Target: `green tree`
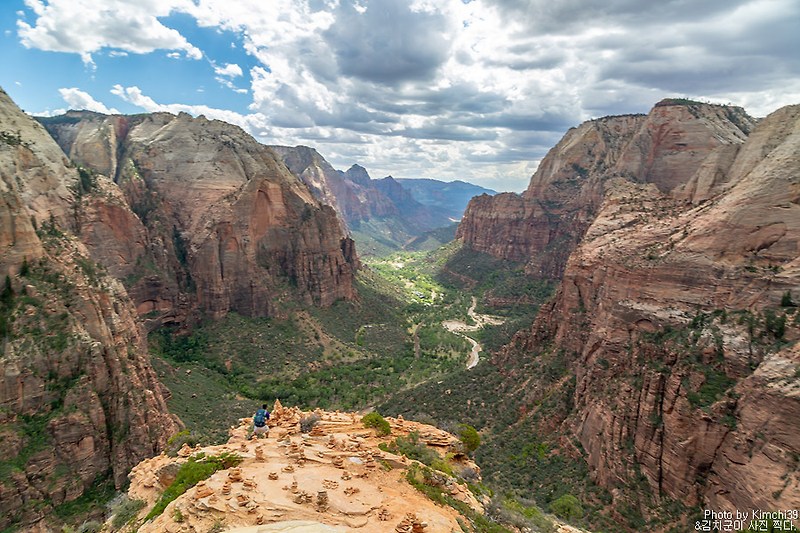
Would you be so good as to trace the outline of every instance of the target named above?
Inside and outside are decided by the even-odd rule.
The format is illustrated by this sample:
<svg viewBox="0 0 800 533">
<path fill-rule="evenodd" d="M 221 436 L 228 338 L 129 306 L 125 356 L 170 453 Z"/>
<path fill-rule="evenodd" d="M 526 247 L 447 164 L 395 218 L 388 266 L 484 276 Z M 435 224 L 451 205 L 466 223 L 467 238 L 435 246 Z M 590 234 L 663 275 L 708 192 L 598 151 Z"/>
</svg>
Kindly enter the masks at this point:
<svg viewBox="0 0 800 533">
<path fill-rule="evenodd" d="M 374 428 L 378 436 L 385 436 L 391 434 L 391 428 L 389 423 L 377 412 L 372 412 L 362 417 L 362 422 L 366 428 Z"/>
<path fill-rule="evenodd" d="M 479 433 L 474 427 L 466 424 L 459 425 L 459 438 L 465 449 L 468 454 L 472 453 L 480 446 L 481 440 Z"/>
<path fill-rule="evenodd" d="M 781 306 L 784 307 L 795 307 L 796 305 L 793 301 L 791 294 L 791 293 L 788 289 L 782 296 L 781 302 Z"/>
<path fill-rule="evenodd" d="M 560 518 L 568 520 L 577 519 L 583 516 L 583 510 L 579 500 L 574 496 L 570 494 L 566 494 L 553 501 L 550 505 L 551 512 Z"/>
</svg>

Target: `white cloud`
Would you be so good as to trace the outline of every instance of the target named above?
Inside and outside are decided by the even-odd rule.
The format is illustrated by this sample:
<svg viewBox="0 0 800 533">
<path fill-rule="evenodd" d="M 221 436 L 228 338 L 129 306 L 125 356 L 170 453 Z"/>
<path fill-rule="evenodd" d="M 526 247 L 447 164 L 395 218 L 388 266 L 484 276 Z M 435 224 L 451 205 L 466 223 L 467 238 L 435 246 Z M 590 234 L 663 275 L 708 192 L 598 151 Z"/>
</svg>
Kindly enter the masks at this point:
<svg viewBox="0 0 800 533">
<path fill-rule="evenodd" d="M 243 76 L 243 72 L 240 66 L 236 64 L 229 63 L 222 67 L 214 65 L 214 69 L 215 73 L 219 76 L 227 77 L 231 78 Z"/>
<path fill-rule="evenodd" d="M 144 94 L 140 88 L 136 86 L 125 87 L 117 83 L 109 92 L 121 98 L 126 102 L 138 107 L 147 112 L 166 112 L 176 114 L 184 112 L 194 116 L 202 115 L 207 118 L 225 121 L 239 126 L 249 132 L 263 130 L 266 126 L 266 120 L 263 115 L 256 113 L 245 115 L 229 110 L 215 108 L 203 105 L 169 104 L 160 104 L 150 97 Z"/>
<path fill-rule="evenodd" d="M 142 54 L 151 52 L 158 49 L 175 50 L 182 52 L 189 59 L 200 59 L 203 55 L 199 49 L 187 41 L 177 30 L 164 26 L 157 18 L 167 16 L 174 11 L 184 11 L 193 4 L 190 0 L 172 0 L 168 1 L 152 0 L 129 1 L 123 0 L 61 0 L 25 0 L 25 4 L 37 16 L 33 24 L 17 19 L 17 31 L 24 46 L 49 51 L 79 53 L 86 65 L 93 65 L 92 54 L 106 48 Z"/>
<path fill-rule="evenodd" d="M 60 88 L 59 93 L 68 105 L 70 109 L 81 110 L 87 110 L 105 114 L 119 114 L 118 110 L 106 106 L 102 103 L 96 100 L 89 94 L 77 88 L 73 87 L 71 88 Z"/>
<path fill-rule="evenodd" d="M 247 78 L 240 62 L 216 64 L 209 58 L 216 81 L 231 90 L 253 95 L 248 114 L 201 106 L 156 103 L 135 86 L 114 88 L 114 93 L 145 110 L 198 113 L 237 123 L 266 142 L 315 145 L 333 163 L 344 168 L 358 161 L 375 176 L 464 178 L 497 188 L 523 189 L 538 161 L 568 128 L 590 117 L 644 111 L 665 96 L 686 96 L 744 105 L 752 114 L 763 115 L 780 106 L 800 101 L 800 4 L 795 0 L 730 0 L 638 2 L 634 0 L 607 0 L 601 3 L 584 0 L 413 0 L 271 0 L 268 6 L 260 0 L 25 0 L 32 23 L 18 21 L 19 36 L 26 46 L 81 54 L 88 66 L 99 49 L 143 54 L 160 48 L 171 56 L 199 58 L 203 53 L 176 30 L 165 26 L 158 18 L 179 12 L 193 17 L 199 26 L 235 33 L 250 64 L 250 90 L 235 86 L 234 80 Z"/>
</svg>

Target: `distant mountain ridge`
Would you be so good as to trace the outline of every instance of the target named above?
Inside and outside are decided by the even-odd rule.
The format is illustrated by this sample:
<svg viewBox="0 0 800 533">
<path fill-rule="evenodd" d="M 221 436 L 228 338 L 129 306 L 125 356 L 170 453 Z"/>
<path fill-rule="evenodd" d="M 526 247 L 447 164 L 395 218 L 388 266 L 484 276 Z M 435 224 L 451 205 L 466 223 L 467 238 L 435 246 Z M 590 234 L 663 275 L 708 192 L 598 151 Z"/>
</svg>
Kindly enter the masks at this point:
<svg viewBox="0 0 800 533">
<path fill-rule="evenodd" d="M 400 249 L 427 233 L 450 225 L 460 219 L 466 206 L 473 194 L 494 193 L 494 191 L 463 182 L 447 183 L 431 179 L 396 179 L 390 176 L 379 179 L 372 179 L 365 167 L 355 164 L 345 171 L 337 170 L 314 149 L 304 146 L 289 147 L 283 146 L 270 146 L 289 170 L 305 183 L 318 200 L 333 207 L 346 227 L 358 244 L 360 254 L 372 255 Z"/>
<path fill-rule="evenodd" d="M 414 199 L 424 205 L 443 210 L 454 221 L 460 220 L 470 200 L 474 197 L 482 194 L 495 195 L 497 191 L 459 180 L 446 182 L 430 178 L 397 178 L 396 180 L 409 192 Z"/>
</svg>

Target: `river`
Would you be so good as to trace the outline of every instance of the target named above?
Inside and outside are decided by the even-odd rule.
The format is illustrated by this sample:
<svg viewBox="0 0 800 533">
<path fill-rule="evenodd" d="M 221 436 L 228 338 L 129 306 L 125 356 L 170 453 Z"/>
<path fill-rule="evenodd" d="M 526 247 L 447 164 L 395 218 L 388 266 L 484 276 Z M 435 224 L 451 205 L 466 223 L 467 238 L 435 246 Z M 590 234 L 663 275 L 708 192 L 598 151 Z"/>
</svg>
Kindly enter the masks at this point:
<svg viewBox="0 0 800 533">
<path fill-rule="evenodd" d="M 481 345 L 463 332 L 476 331 L 482 328 L 486 325 L 498 325 L 504 323 L 503 319 L 489 315 L 477 314 L 475 310 L 477 303 L 477 299 L 473 296 L 470 308 L 468 310 L 468 315 L 476 324 L 470 325 L 458 320 L 446 320 L 442 322 L 442 326 L 449 331 L 457 334 L 463 337 L 469 341 L 472 347 L 467 363 L 467 369 L 472 369 L 479 363 L 479 354 L 482 350 Z"/>
</svg>

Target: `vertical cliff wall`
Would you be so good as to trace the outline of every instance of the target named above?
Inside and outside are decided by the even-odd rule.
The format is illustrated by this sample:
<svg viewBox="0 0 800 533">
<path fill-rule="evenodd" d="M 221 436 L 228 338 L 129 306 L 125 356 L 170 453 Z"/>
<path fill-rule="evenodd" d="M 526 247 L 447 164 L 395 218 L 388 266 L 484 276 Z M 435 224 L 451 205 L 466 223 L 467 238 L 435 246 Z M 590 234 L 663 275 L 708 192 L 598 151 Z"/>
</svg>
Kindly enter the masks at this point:
<svg viewBox="0 0 800 533">
<path fill-rule="evenodd" d="M 755 122 L 740 108 L 664 100 L 648 114 L 607 117 L 590 121 L 570 130 L 543 160 L 523 195 L 507 193 L 491 197 L 485 195 L 472 199 L 456 235 L 467 247 L 499 258 L 525 262 L 527 272 L 536 277 L 555 280 L 561 279 L 568 258 L 594 219 L 602 202 L 605 181 L 620 176 L 639 183 L 653 183 L 661 190 L 695 201 L 701 201 L 724 185 L 724 171 Z"/>
<path fill-rule="evenodd" d="M 162 113 L 133 117 L 74 113 L 42 121 L 70 158 L 94 172 L 110 176 L 122 192 L 104 206 L 90 206 L 88 223 L 81 227 L 81 236 L 101 263 L 125 282 L 140 314 L 149 314 L 155 323 L 182 322 L 196 310 L 217 318 L 232 310 L 248 316 L 270 316 L 282 314 L 281 301 L 294 300 L 325 306 L 340 298 L 354 298 L 353 277 L 359 261 L 332 208 L 321 205 L 298 178 L 292 175 L 270 150 L 236 127 L 222 122 Z"/>
<path fill-rule="evenodd" d="M 167 412 L 163 389 L 148 362 L 144 335 L 136 321 L 135 310 L 123 287 L 92 259 L 89 249 L 76 238 L 83 197 L 96 188 L 89 178 L 81 176 L 41 125 L 21 112 L 4 91 L 0 90 L 0 281 L 4 280 L 0 300 L 0 446 L 4 453 L 0 463 L 0 527 L 37 522 L 52 506 L 76 499 L 95 482 L 110 475 L 117 487 L 122 485 L 131 466 L 159 451 L 178 426 L 178 421 Z"/>
<path fill-rule="evenodd" d="M 681 191 L 707 168 L 708 159 L 692 161 L 683 172 L 652 171 L 652 178 L 628 179 L 620 176 L 603 181 L 600 209 L 567 262 L 558 295 L 542 313 L 531 331 L 520 332 L 498 360 L 505 365 L 515 358 L 535 357 L 546 350 L 560 350 L 576 377 L 572 413 L 562 421 L 559 432 L 578 438 L 596 481 L 615 491 L 623 503 L 649 492 L 657 503 L 667 498 L 712 509 L 782 509 L 800 506 L 800 476 L 796 467 L 800 451 L 800 435 L 796 421 L 800 412 L 800 361 L 797 301 L 800 295 L 800 105 L 779 110 L 760 122 L 736 151 L 726 144 L 713 149 L 718 176 L 693 203 Z M 636 155 L 619 159 L 629 168 L 643 168 L 640 153 L 651 153 L 637 144 Z M 657 170 L 667 165 L 655 158 L 648 167 Z M 683 156 L 667 151 L 674 164 Z M 716 143 L 719 130 L 707 132 Z M 722 161 L 721 153 L 736 156 Z"/>
</svg>

